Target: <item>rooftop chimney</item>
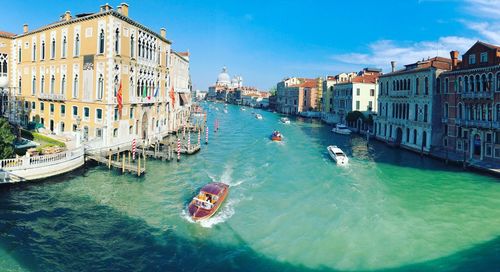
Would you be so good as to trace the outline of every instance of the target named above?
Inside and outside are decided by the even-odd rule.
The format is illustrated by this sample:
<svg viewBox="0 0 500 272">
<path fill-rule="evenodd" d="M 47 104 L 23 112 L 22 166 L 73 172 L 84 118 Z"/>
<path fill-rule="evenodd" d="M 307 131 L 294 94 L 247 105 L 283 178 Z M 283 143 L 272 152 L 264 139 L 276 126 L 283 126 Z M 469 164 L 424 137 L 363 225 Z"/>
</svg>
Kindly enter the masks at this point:
<svg viewBox="0 0 500 272">
<path fill-rule="evenodd" d="M 70 11 L 66 11 L 64 15 L 64 21 L 68 21 L 71 20 L 72 16 L 71 18 L 71 14 Z"/>
<path fill-rule="evenodd" d="M 24 24 L 23 27 L 23 33 L 27 33 L 29 31 L 28 26 L 28 24 Z"/>
<path fill-rule="evenodd" d="M 121 6 L 121 13 L 123 16 L 127 16 L 128 18 L 129 10 L 129 5 L 126 3 L 121 3 L 120 8 Z"/>
<path fill-rule="evenodd" d="M 454 70 L 457 66 L 458 62 L 458 58 L 459 52 L 457 51 L 452 51 L 451 50 L 450 55 L 452 62 L 452 69 Z"/>
<path fill-rule="evenodd" d="M 395 72 L 396 68 L 396 62 L 395 61 L 391 61 L 392 72 Z"/>
<path fill-rule="evenodd" d="M 107 3 L 104 5 L 100 6 L 100 12 L 105 12 L 110 10 L 113 8 Z"/>
<path fill-rule="evenodd" d="M 160 31 L 160 36 L 164 38 L 166 38 L 166 29 L 165 28 L 161 28 Z"/>
</svg>

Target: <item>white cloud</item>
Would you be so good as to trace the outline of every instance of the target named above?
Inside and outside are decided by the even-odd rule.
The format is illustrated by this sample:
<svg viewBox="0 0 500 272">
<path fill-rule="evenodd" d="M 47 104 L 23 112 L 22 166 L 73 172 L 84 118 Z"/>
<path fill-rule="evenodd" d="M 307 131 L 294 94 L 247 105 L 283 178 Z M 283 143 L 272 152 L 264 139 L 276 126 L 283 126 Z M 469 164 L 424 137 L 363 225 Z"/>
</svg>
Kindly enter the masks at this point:
<svg viewBox="0 0 500 272">
<path fill-rule="evenodd" d="M 465 8 L 468 13 L 474 16 L 476 16 L 482 18 L 488 18 L 498 20 L 500 17 L 500 0 L 466 0 L 467 4 Z"/>
<path fill-rule="evenodd" d="M 335 55 L 331 58 L 338 62 L 362 65 L 382 68 L 387 71 L 390 66 L 390 61 L 396 61 L 398 65 L 410 64 L 422 59 L 436 56 L 449 57 L 450 50 L 457 50 L 464 53 L 476 40 L 462 37 L 451 36 L 442 37 L 437 41 L 405 42 L 398 42 L 390 40 L 380 40 L 369 45 L 368 53 L 354 53 Z"/>
</svg>

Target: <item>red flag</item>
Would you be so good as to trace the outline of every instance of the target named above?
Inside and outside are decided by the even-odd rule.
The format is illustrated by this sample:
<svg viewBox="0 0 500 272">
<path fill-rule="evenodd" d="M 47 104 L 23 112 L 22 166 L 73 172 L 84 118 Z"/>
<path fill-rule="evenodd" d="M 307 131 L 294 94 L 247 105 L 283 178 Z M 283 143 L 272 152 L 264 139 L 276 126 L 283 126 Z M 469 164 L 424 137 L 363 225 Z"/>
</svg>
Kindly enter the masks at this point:
<svg viewBox="0 0 500 272">
<path fill-rule="evenodd" d="M 119 89 L 117 93 L 117 96 L 118 108 L 120 116 L 122 115 L 123 100 L 122 93 L 122 84 L 120 80 L 120 84 Z"/>
<path fill-rule="evenodd" d="M 172 85 L 170 93 L 170 97 L 172 101 L 172 108 L 176 107 L 175 106 L 175 95 L 173 86 Z"/>
</svg>

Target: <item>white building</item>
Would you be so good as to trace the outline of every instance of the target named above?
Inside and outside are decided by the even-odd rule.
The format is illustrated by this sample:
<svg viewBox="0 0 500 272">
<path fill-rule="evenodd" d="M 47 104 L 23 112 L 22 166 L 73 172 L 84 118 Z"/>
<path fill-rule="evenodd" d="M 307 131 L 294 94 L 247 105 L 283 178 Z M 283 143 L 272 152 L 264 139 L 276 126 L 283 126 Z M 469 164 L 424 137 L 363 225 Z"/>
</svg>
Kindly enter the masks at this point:
<svg viewBox="0 0 500 272">
<path fill-rule="evenodd" d="M 333 108 L 330 113 L 330 120 L 335 123 L 345 123 L 345 118 L 348 113 L 352 111 L 369 112 L 377 112 L 378 86 L 377 82 L 378 78 L 381 74 L 381 71 L 377 69 L 364 69 L 358 76 L 344 82 L 340 82 L 333 85 Z"/>
<path fill-rule="evenodd" d="M 172 52 L 170 66 L 172 85 L 174 92 L 171 96 L 174 96 L 173 111 L 173 117 L 174 123 L 169 124 L 172 130 L 177 130 L 188 121 L 190 113 L 190 108 L 192 103 L 191 96 L 191 87 L 189 55 L 189 52 Z"/>
<path fill-rule="evenodd" d="M 404 69 L 395 71 L 395 63 L 392 61 L 393 72 L 384 75 L 379 78 L 379 87 L 380 93 L 378 105 L 379 113 L 375 120 L 375 133 L 377 138 L 389 142 L 401 145 L 406 148 L 427 152 L 433 147 L 441 143 L 440 137 L 439 98 L 436 91 L 436 79 L 439 74 L 447 70 L 451 69 L 451 59 L 436 57 L 435 58 L 406 65 Z"/>
</svg>

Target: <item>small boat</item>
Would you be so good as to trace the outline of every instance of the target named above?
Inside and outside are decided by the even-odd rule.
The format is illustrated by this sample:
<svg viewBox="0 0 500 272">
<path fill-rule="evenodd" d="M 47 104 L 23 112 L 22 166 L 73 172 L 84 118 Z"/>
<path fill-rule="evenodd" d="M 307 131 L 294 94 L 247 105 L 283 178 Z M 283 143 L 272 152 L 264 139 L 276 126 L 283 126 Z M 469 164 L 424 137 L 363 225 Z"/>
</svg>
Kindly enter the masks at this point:
<svg viewBox="0 0 500 272">
<path fill-rule="evenodd" d="M 274 131 L 271 136 L 271 140 L 274 141 L 281 141 L 282 139 L 282 134 L 278 131 Z"/>
<path fill-rule="evenodd" d="M 338 134 L 349 135 L 351 134 L 351 130 L 348 129 L 348 127 L 342 124 L 338 123 L 332 130 L 332 132 L 334 132 Z"/>
<path fill-rule="evenodd" d="M 219 182 L 212 182 L 202 187 L 198 195 L 193 198 L 188 207 L 189 213 L 191 217 L 194 221 L 198 221 L 207 219 L 214 215 L 220 207 L 224 201 L 228 193 L 229 189 L 229 185 Z"/>
<path fill-rule="evenodd" d="M 348 163 L 348 158 L 344 152 L 341 149 L 334 145 L 332 145 L 327 147 L 328 152 L 331 157 L 337 164 L 342 165 L 347 165 Z"/>
<path fill-rule="evenodd" d="M 280 121 L 285 124 L 290 124 L 290 120 L 286 117 L 282 117 L 281 119 L 280 117 Z"/>
<path fill-rule="evenodd" d="M 256 114 L 255 117 L 257 119 L 262 120 L 263 118 L 261 114 Z"/>
<path fill-rule="evenodd" d="M 247 109 L 242 107 L 241 110 L 243 111 L 247 111 L 245 110 Z"/>
<path fill-rule="evenodd" d="M 222 110 L 225 112 L 223 113 L 228 113 L 228 110 L 226 109 Z"/>
</svg>

